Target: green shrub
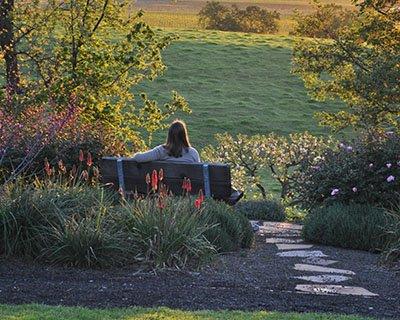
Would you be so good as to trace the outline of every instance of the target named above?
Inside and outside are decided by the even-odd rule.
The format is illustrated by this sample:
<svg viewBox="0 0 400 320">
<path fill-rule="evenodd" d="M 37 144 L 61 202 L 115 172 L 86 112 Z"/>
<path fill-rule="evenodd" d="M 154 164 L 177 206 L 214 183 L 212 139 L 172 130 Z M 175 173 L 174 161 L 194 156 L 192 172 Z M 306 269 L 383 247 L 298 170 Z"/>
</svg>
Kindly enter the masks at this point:
<svg viewBox="0 0 400 320">
<path fill-rule="evenodd" d="M 372 251 L 382 251 L 388 241 L 388 237 L 384 230 L 389 226 L 393 219 L 387 214 L 385 210 L 368 205 L 354 204 L 349 205 L 341 204 L 335 204 L 327 207 L 322 207 L 314 210 L 306 217 L 303 232 L 303 236 L 307 241 L 353 249 Z"/>
<path fill-rule="evenodd" d="M 387 262 L 395 262 L 400 260 L 400 206 L 398 206 L 389 213 L 393 220 L 388 226 L 386 230 L 387 235 L 389 239 L 384 251 L 384 260 Z"/>
<path fill-rule="evenodd" d="M 351 11 L 333 3 L 327 4 L 323 4 L 317 3 L 315 11 L 307 15 L 297 12 L 295 13 L 294 18 L 297 24 L 294 31 L 290 34 L 301 36 L 319 38 L 336 38 L 339 34 L 340 29 L 351 24 L 356 15 Z"/>
<path fill-rule="evenodd" d="M 111 208 L 113 204 L 113 198 L 100 188 L 78 184 L 71 187 L 58 184 L 52 184 L 36 186 L 19 184 L 9 185 L 1 195 L 0 216 L 0 253 L 6 255 L 19 256 L 72 265 L 89 266 L 102 266 L 116 261 L 108 259 L 117 252 L 115 242 L 112 246 L 110 241 L 116 236 L 115 230 L 107 229 L 105 223 L 108 213 L 104 208 Z"/>
<path fill-rule="evenodd" d="M 249 248 L 252 244 L 254 240 L 254 235 L 248 219 L 243 214 L 236 212 L 226 204 L 222 202 L 212 200 L 208 200 L 205 204 L 203 214 L 203 218 L 207 225 L 213 226 L 205 232 L 206 238 L 217 248 L 218 252 L 231 252 L 243 248 Z"/>
<path fill-rule="evenodd" d="M 194 259 L 201 260 L 215 252 L 213 245 L 208 241 L 204 235 L 210 226 L 204 223 L 200 217 L 200 213 L 194 206 L 191 198 L 170 198 L 164 199 L 165 208 L 160 208 L 157 198 L 146 198 L 127 203 L 119 209 L 118 223 L 125 231 L 131 240 L 132 249 L 137 261 L 148 263 L 157 267 L 185 267 L 189 261 Z"/>
<path fill-rule="evenodd" d="M 275 11 L 269 11 L 256 6 L 249 6 L 244 10 L 239 9 L 237 5 L 232 5 L 231 7 L 225 6 L 215 1 L 210 1 L 204 6 L 199 13 L 200 24 L 204 26 L 207 29 L 212 29 L 226 31 L 237 31 L 253 33 L 274 33 L 278 31 L 278 27 L 277 22 L 280 18 L 280 14 Z"/>
<path fill-rule="evenodd" d="M 236 205 L 236 211 L 242 214 L 250 219 L 256 220 L 275 221 L 280 222 L 285 220 L 285 209 L 279 200 L 272 199 L 270 200 L 250 200 L 241 202 Z"/>
</svg>

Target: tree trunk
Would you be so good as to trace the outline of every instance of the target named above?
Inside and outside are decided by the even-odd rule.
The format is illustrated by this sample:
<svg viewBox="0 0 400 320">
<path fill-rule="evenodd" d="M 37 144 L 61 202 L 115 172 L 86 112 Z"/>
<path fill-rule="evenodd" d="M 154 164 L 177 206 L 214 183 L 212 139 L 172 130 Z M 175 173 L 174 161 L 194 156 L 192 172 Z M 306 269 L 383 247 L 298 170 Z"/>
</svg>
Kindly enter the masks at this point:
<svg viewBox="0 0 400 320">
<path fill-rule="evenodd" d="M 11 97 L 15 94 L 19 92 L 20 78 L 19 67 L 18 62 L 17 53 L 15 49 L 15 41 L 14 34 L 12 17 L 11 15 L 14 8 L 14 0 L 0 0 L 0 47 L 3 52 L 4 56 L 6 71 L 6 83 L 8 92 Z"/>
</svg>

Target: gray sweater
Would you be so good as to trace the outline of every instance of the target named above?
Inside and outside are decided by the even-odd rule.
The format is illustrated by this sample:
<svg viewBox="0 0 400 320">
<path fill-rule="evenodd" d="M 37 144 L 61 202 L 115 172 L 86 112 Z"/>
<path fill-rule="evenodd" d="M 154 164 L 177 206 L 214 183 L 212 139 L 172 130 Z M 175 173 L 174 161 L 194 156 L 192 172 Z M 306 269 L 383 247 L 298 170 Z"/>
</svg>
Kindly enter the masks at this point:
<svg viewBox="0 0 400 320">
<path fill-rule="evenodd" d="M 182 156 L 177 158 L 169 155 L 163 145 L 160 145 L 146 152 L 140 153 L 135 154 L 132 159 L 138 162 L 162 161 L 167 161 L 185 163 L 196 163 L 200 162 L 199 154 L 195 148 L 190 147 L 186 150 L 184 150 Z"/>
</svg>

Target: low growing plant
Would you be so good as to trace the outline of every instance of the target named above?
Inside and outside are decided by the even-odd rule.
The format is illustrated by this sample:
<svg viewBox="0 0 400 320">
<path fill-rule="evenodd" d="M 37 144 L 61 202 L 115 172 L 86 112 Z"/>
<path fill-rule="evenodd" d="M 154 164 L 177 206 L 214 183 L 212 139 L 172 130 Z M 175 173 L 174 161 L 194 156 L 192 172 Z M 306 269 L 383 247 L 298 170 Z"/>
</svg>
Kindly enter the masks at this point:
<svg viewBox="0 0 400 320">
<path fill-rule="evenodd" d="M 385 247 L 389 238 L 385 230 L 393 221 L 392 217 L 383 209 L 363 204 L 342 204 L 338 203 L 327 207 L 323 207 L 313 210 L 306 218 L 304 222 L 303 233 L 305 240 L 312 242 L 352 249 L 356 249 L 377 252 L 382 251 Z"/>
<path fill-rule="evenodd" d="M 285 208 L 279 200 L 273 199 L 267 200 L 251 200 L 239 202 L 236 206 L 236 211 L 242 214 L 248 218 L 254 220 L 275 221 L 280 222 L 285 220 Z"/>
</svg>

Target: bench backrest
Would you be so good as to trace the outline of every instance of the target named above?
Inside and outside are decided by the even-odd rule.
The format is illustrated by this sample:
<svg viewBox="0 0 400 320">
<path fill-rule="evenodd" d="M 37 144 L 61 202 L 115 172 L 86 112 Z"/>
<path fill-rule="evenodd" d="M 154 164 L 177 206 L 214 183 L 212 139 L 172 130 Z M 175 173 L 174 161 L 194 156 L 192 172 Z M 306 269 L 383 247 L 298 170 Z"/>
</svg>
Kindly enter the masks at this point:
<svg viewBox="0 0 400 320">
<path fill-rule="evenodd" d="M 105 157 L 100 160 L 100 171 L 103 183 L 112 183 L 116 189 L 122 189 L 126 192 L 137 192 L 145 195 L 148 187 L 146 183 L 146 174 L 151 174 L 154 170 L 158 171 L 162 168 L 164 172 L 164 184 L 175 194 L 180 196 L 183 192 L 182 188 L 183 178 L 190 178 L 192 186 L 192 194 L 197 194 L 201 188 L 206 195 L 218 199 L 228 199 L 231 194 L 231 182 L 230 167 L 225 164 L 218 164 L 196 163 L 190 164 L 159 161 L 144 163 L 138 163 L 129 158 Z"/>
</svg>

